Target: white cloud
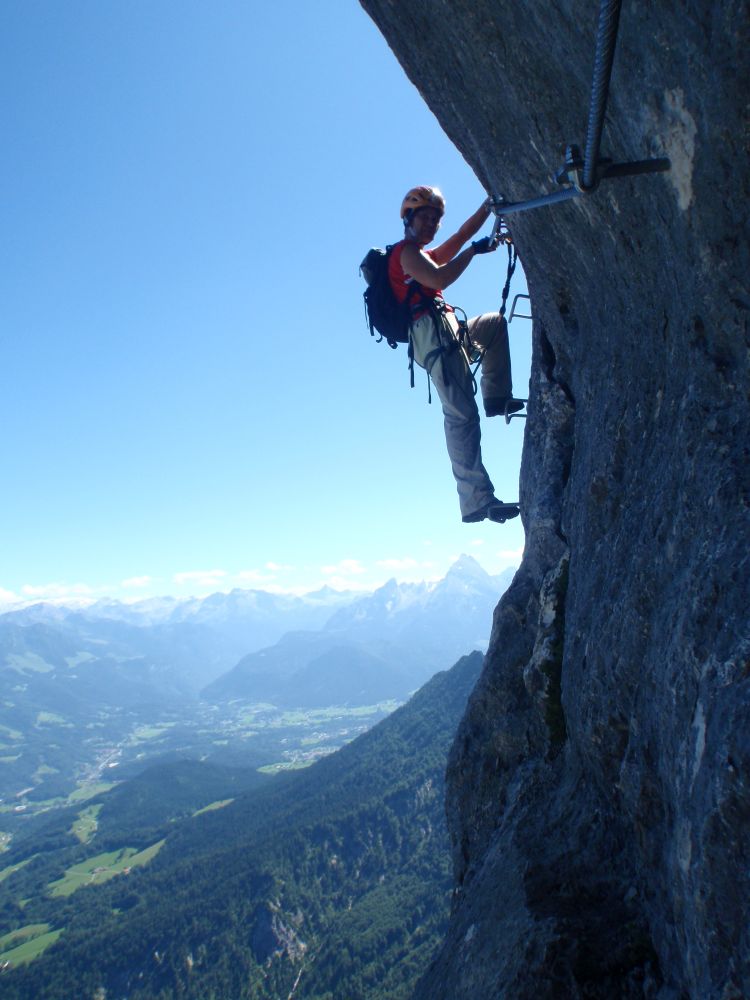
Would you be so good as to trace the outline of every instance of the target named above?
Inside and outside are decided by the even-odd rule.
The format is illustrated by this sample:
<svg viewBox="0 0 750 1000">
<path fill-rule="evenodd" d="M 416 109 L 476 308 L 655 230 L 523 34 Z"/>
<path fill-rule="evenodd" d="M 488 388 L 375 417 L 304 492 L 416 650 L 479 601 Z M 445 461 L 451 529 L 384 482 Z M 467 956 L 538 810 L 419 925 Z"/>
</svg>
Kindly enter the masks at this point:
<svg viewBox="0 0 750 1000">
<path fill-rule="evenodd" d="M 52 582 L 40 585 L 32 584 L 24 584 L 21 588 L 21 596 L 17 598 L 18 602 L 25 606 L 41 602 L 65 606 L 87 606 L 106 593 L 106 588 L 99 587 L 95 588 L 83 583 L 72 584 Z"/>
<path fill-rule="evenodd" d="M 485 541 L 482 539 L 475 539 L 469 544 L 473 547 L 480 547 L 484 545 Z"/>
<path fill-rule="evenodd" d="M 22 586 L 22 594 L 27 597 L 36 598 L 54 599 L 58 600 L 73 597 L 77 598 L 86 597 L 91 597 L 97 593 L 95 589 L 86 584 L 63 584 L 55 582 L 41 585 L 26 584 Z"/>
<path fill-rule="evenodd" d="M 441 578 L 443 574 L 437 567 L 434 561 L 426 560 L 418 560 L 412 557 L 402 557 L 398 558 L 389 558 L 377 561 L 376 565 L 390 575 L 394 575 L 398 581 L 403 583 L 432 582 Z"/>
<path fill-rule="evenodd" d="M 10 591 L 0 587 L 0 603 L 5 604 L 10 604 L 19 602 L 22 599 L 17 595 Z"/>
<path fill-rule="evenodd" d="M 305 585 L 296 585 L 284 586 L 271 583 L 263 587 L 267 592 L 280 595 L 293 595 L 300 596 L 309 593 L 317 588 L 312 587 Z"/>
<path fill-rule="evenodd" d="M 234 574 L 233 578 L 242 583 L 248 583 L 246 582 L 268 584 L 277 579 L 278 575 L 294 571 L 294 567 L 289 565 L 281 564 L 270 561 L 264 564 L 263 569 L 246 569 Z"/>
<path fill-rule="evenodd" d="M 273 575 L 266 573 L 261 570 L 250 569 L 241 571 L 235 574 L 233 578 L 241 583 L 266 583 L 276 578 Z"/>
<path fill-rule="evenodd" d="M 148 587 L 152 582 L 152 576 L 144 575 L 129 578 L 121 581 L 121 587 L 129 589 L 130 588 L 139 589 Z"/>
<path fill-rule="evenodd" d="M 411 557 L 404 557 L 402 558 L 390 558 L 376 561 L 376 565 L 383 568 L 396 571 L 403 570 L 412 569 L 420 565 L 417 561 Z"/>
<path fill-rule="evenodd" d="M 192 584 L 196 584 L 204 586 L 209 586 L 216 585 L 228 575 L 225 570 L 216 570 L 194 571 L 189 571 L 174 573 L 173 580 L 177 585 Z"/>
<path fill-rule="evenodd" d="M 365 569 L 357 559 L 343 559 L 338 564 L 321 567 L 321 572 L 328 577 L 338 577 L 347 579 L 352 576 L 361 575 L 366 573 Z M 334 585 L 329 579 L 329 584 Z"/>
<path fill-rule="evenodd" d="M 344 576 L 335 574 L 326 579 L 326 585 L 332 589 L 345 591 L 352 590 L 368 592 L 373 590 L 382 585 L 382 581 L 376 584 L 359 580 L 355 580 L 350 576 Z"/>
</svg>

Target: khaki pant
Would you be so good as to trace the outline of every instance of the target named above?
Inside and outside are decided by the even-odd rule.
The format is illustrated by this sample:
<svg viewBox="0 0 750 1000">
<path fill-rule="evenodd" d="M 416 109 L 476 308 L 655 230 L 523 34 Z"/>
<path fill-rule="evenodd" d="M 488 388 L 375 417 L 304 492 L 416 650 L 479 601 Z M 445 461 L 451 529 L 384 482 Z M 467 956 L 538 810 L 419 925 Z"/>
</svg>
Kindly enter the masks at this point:
<svg viewBox="0 0 750 1000">
<path fill-rule="evenodd" d="M 457 338 L 458 322 L 454 314 L 446 313 L 436 319 L 428 312 L 412 324 L 411 335 L 415 362 L 427 371 L 442 403 L 447 448 L 457 488 L 462 516 L 473 514 L 488 504 L 494 498 L 494 487 L 482 462 L 479 414 L 474 394 L 474 383 L 465 352 L 460 349 Z M 468 321 L 468 334 L 472 345 L 483 352 L 480 386 L 483 400 L 505 400 L 512 395 L 510 360 L 506 321 L 497 313 L 487 313 Z"/>
</svg>

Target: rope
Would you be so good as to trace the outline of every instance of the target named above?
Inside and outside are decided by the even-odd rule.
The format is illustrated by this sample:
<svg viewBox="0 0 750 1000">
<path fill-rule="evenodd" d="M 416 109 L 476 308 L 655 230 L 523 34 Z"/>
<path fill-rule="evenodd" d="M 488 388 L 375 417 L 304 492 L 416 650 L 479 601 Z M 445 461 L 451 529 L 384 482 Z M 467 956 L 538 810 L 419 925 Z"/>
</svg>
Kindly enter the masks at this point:
<svg viewBox="0 0 750 1000">
<path fill-rule="evenodd" d="M 511 281 L 517 264 L 517 251 L 513 243 L 506 223 L 501 214 L 496 213 L 496 218 L 490 239 L 494 241 L 502 239 L 507 248 L 508 260 L 505 284 L 502 291 L 499 313 L 500 317 L 504 319 L 507 307 L 507 300 L 509 293 Z M 482 349 L 475 352 L 479 355 L 474 366 L 470 350 L 473 345 L 469 344 L 469 348 L 461 348 L 471 375 L 474 395 L 477 395 L 477 373 L 481 366 L 484 356 L 494 342 L 497 330 Z M 468 340 L 468 325 L 466 321 L 465 312 L 463 324 L 459 324 L 463 334 Z M 458 308 L 454 306 L 454 311 Z"/>
<path fill-rule="evenodd" d="M 508 260 L 506 279 L 503 289 L 501 306 L 499 311 L 500 315 L 504 317 L 505 315 L 511 280 L 515 270 L 517 262 L 517 252 L 514 244 L 507 242 Z"/>
<path fill-rule="evenodd" d="M 597 33 L 594 67 L 581 187 L 585 191 L 594 189 L 597 181 L 596 173 L 609 89 L 619 22 L 621 0 L 601 0 Z"/>
</svg>

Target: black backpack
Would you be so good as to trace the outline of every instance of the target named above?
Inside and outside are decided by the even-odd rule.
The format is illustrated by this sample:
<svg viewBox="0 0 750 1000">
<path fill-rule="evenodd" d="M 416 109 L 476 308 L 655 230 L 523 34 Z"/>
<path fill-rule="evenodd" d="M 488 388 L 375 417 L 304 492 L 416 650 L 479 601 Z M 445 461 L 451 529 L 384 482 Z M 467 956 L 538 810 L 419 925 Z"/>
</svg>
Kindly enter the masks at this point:
<svg viewBox="0 0 750 1000">
<path fill-rule="evenodd" d="M 368 286 L 364 293 L 365 312 L 371 335 L 374 336 L 376 329 L 380 336 L 378 341 L 385 339 L 391 348 L 395 349 L 399 343 L 408 343 L 411 318 L 411 311 L 407 302 L 401 303 L 395 297 L 388 276 L 388 263 L 394 246 L 387 246 L 385 250 L 378 248 L 370 249 L 360 266 L 360 273 L 364 278 Z"/>
</svg>

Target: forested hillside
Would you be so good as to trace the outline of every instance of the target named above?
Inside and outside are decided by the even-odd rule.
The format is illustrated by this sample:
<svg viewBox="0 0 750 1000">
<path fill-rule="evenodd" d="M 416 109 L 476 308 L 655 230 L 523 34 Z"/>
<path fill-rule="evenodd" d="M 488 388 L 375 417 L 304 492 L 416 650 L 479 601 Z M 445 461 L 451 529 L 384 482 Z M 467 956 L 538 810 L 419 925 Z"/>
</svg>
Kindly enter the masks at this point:
<svg viewBox="0 0 750 1000">
<path fill-rule="evenodd" d="M 43 857 L 14 858 L 18 869 L 3 873 L 1 904 L 8 919 L 21 908 L 26 926 L 59 938 L 28 966 L 6 970 L 1 977 L 3 997 L 12 1000 L 59 1000 L 63 997 L 144 1000 L 239 1000 L 288 996 L 296 982 L 295 998 L 406 1000 L 436 947 L 449 915 L 450 863 L 443 811 L 443 778 L 448 748 L 483 660 L 477 653 L 461 660 L 452 670 L 437 675 L 404 706 L 357 740 L 308 769 L 283 776 L 167 827 L 152 825 L 153 845 L 121 843 L 123 873 L 97 885 L 95 863 L 105 848 L 113 854 L 111 823 L 105 840 L 96 832 L 76 849 L 77 864 L 93 883 L 73 890 L 72 856 L 53 880 Z"/>
</svg>

